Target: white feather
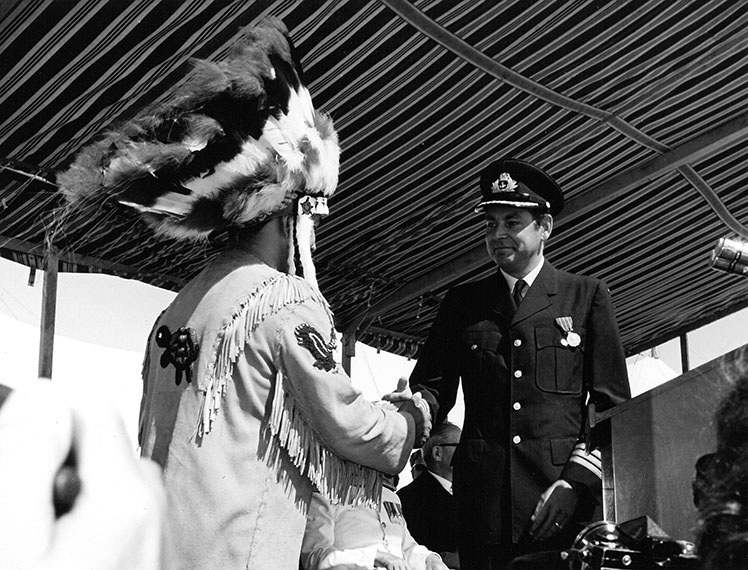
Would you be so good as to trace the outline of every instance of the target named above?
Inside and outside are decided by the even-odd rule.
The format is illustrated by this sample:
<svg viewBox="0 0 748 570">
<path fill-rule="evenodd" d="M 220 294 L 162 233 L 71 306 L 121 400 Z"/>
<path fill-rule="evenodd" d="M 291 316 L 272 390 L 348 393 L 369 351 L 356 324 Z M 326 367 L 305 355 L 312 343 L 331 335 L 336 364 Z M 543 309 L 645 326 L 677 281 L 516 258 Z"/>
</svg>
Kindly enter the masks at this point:
<svg viewBox="0 0 748 570">
<path fill-rule="evenodd" d="M 315 128 L 310 139 L 311 144 L 317 149 L 319 160 L 320 161 L 308 164 L 308 168 L 306 173 L 307 189 L 311 192 L 321 192 L 327 196 L 331 195 L 334 191 L 337 185 L 338 179 L 338 168 L 340 151 L 336 141 L 330 140 L 322 140 Z"/>
<path fill-rule="evenodd" d="M 269 213 L 280 210 L 288 194 L 287 188 L 282 184 L 267 184 L 261 189 L 255 192 L 244 202 L 245 206 L 242 215 L 237 218 L 236 222 L 241 224 L 257 218 L 258 212 Z"/>
<path fill-rule="evenodd" d="M 303 171 L 304 157 L 303 153 L 299 150 L 300 142 L 309 138 L 313 134 L 317 135 L 314 126 L 314 110 L 309 92 L 306 88 L 302 87 L 297 91 L 291 90 L 288 103 L 288 112 L 279 118 L 270 117 L 264 126 L 262 138 L 270 144 L 284 161 L 289 169 L 298 172 Z"/>
<path fill-rule="evenodd" d="M 200 151 L 204 149 L 207 145 L 208 141 L 204 139 L 198 139 L 194 137 L 190 137 L 180 142 L 184 146 L 192 153 Z"/>
<path fill-rule="evenodd" d="M 243 144 L 240 153 L 236 155 L 229 161 L 223 162 L 216 165 L 213 172 L 208 176 L 192 179 L 181 184 L 192 191 L 195 196 L 210 196 L 215 194 L 219 189 L 229 185 L 239 177 L 250 175 L 258 171 L 259 167 L 272 159 L 272 152 L 264 142 L 251 139 Z"/>
</svg>

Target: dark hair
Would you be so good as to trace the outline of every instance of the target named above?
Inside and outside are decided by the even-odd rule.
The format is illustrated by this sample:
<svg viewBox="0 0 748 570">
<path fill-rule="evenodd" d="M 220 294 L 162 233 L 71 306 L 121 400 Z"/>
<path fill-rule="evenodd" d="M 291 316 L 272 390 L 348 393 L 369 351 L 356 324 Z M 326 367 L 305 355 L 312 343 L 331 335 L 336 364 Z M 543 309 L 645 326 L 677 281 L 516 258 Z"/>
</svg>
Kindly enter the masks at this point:
<svg viewBox="0 0 748 570">
<path fill-rule="evenodd" d="M 532 215 L 535 222 L 539 225 L 541 224 L 543 220 L 546 215 L 551 215 L 547 208 L 531 208 L 529 210 Z"/>
<path fill-rule="evenodd" d="M 722 400 L 715 415 L 717 436 L 717 451 L 697 461 L 697 480 L 701 478 L 697 506 L 699 510 L 699 526 L 697 540 L 697 548 L 704 570 L 744 570 L 748 561 L 748 362 L 745 358 L 729 373 L 734 385 Z"/>
<path fill-rule="evenodd" d="M 227 229 L 228 245 L 233 246 L 239 243 L 250 243 L 260 231 L 272 218 L 265 218 L 265 219 L 248 224 L 244 226 L 232 226 Z"/>
</svg>

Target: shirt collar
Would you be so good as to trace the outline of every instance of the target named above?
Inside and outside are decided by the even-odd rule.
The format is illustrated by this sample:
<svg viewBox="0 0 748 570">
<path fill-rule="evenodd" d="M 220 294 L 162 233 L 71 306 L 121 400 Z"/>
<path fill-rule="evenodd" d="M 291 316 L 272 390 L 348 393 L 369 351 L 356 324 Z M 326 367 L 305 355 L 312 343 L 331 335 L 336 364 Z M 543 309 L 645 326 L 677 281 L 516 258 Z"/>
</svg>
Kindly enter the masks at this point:
<svg viewBox="0 0 748 570">
<path fill-rule="evenodd" d="M 544 263 L 544 258 L 541 254 L 540 261 L 523 279 L 529 288 L 533 283 L 539 274 L 541 270 Z M 516 283 L 519 279 L 505 272 L 503 269 L 499 268 L 500 271 L 507 283 L 509 288 L 509 291 L 513 291 L 514 287 Z"/>
<path fill-rule="evenodd" d="M 452 482 L 447 479 L 429 470 L 428 472 L 437 480 L 446 491 L 452 494 Z"/>
</svg>

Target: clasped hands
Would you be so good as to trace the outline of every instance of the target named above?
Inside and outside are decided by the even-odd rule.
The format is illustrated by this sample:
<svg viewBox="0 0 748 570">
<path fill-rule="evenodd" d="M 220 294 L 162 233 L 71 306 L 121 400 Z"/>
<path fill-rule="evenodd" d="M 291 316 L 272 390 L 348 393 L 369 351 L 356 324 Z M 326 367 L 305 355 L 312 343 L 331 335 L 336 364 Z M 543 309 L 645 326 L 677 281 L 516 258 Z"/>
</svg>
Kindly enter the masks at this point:
<svg viewBox="0 0 748 570">
<path fill-rule="evenodd" d="M 560 479 L 552 484 L 541 496 L 531 517 L 532 524 L 530 530 L 531 537 L 537 541 L 544 541 L 552 538 L 563 529 L 575 511 L 579 498 L 576 490 L 567 481 Z"/>
<path fill-rule="evenodd" d="M 398 381 L 396 390 L 383 396 L 382 399 L 392 403 L 396 407 L 399 412 L 407 413 L 412 416 L 415 422 L 416 429 L 415 446 L 420 447 L 428 439 L 432 425 L 430 410 L 427 402 L 422 398 L 420 393 L 413 394 L 408 384 L 408 379 L 401 377 Z"/>
</svg>

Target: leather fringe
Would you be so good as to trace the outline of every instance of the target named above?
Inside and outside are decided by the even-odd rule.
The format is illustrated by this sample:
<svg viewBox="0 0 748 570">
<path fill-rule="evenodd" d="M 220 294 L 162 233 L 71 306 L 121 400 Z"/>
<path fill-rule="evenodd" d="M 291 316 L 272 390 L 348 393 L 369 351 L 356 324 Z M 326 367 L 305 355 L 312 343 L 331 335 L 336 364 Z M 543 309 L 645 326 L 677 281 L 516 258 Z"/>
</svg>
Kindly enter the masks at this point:
<svg viewBox="0 0 748 570">
<path fill-rule="evenodd" d="M 266 428 L 271 435 L 269 457 L 273 458 L 273 466 L 277 468 L 280 460 L 280 449 L 285 450 L 293 463 L 299 470 L 327 500 L 334 504 L 361 505 L 377 508 L 381 502 L 382 484 L 382 474 L 375 470 L 339 457 L 322 443 L 313 429 L 308 425 L 296 406 L 292 394 L 285 388 L 285 374 L 281 369 L 276 376 L 271 415 Z"/>
<path fill-rule="evenodd" d="M 266 459 L 282 477 L 280 466 L 281 450 L 285 451 L 302 474 L 314 485 L 317 490 L 333 503 L 378 505 L 381 499 L 382 475 L 377 471 L 339 457 L 324 445 L 295 404 L 292 393 L 286 389 L 283 372 L 279 371 L 276 377 L 271 414 L 265 425 L 269 438 Z M 286 307 L 310 300 L 325 308 L 332 324 L 333 316 L 324 297 L 305 280 L 299 277 L 283 274 L 264 283 L 250 293 L 217 336 L 208 370 L 204 405 L 198 424 L 197 437 L 201 438 L 209 433 L 220 409 L 221 400 L 232 377 L 233 365 L 242 352 L 249 335 L 268 317 Z"/>
<path fill-rule="evenodd" d="M 290 305 L 299 304 L 311 298 L 326 309 L 332 322 L 332 314 L 325 299 L 303 279 L 285 274 L 281 274 L 259 285 L 237 308 L 217 336 L 213 348 L 206 376 L 206 385 L 200 387 L 205 393 L 205 400 L 198 422 L 197 434 L 200 439 L 209 433 L 217 416 L 222 398 L 232 377 L 234 363 L 242 353 L 249 336 L 267 317 Z"/>
</svg>

